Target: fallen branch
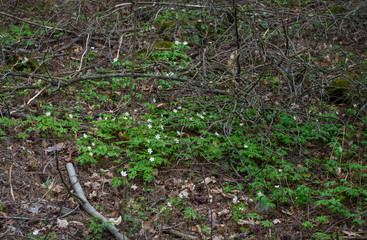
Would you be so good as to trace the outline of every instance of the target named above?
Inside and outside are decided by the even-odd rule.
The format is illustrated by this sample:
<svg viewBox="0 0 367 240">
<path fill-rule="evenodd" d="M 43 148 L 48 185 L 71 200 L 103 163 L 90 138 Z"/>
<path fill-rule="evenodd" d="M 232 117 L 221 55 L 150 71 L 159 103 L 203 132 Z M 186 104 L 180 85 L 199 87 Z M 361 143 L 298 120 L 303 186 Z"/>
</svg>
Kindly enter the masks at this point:
<svg viewBox="0 0 367 240">
<path fill-rule="evenodd" d="M 198 239 L 197 237 L 190 235 L 189 235 L 185 233 L 180 232 L 176 230 L 170 229 L 166 230 L 163 231 L 167 233 L 168 233 L 176 237 L 180 237 L 182 239 L 194 240 Z"/>
<path fill-rule="evenodd" d="M 105 217 L 95 210 L 95 209 L 88 201 L 85 196 L 82 188 L 80 184 L 77 179 L 76 175 L 75 170 L 72 163 L 67 163 L 66 166 L 69 175 L 70 181 L 76 193 L 82 201 L 82 205 L 85 210 L 90 214 L 97 218 L 100 218 L 103 222 L 104 223 L 106 228 L 119 240 L 128 240 L 128 238 L 119 232 L 117 228 L 108 221 Z"/>
</svg>

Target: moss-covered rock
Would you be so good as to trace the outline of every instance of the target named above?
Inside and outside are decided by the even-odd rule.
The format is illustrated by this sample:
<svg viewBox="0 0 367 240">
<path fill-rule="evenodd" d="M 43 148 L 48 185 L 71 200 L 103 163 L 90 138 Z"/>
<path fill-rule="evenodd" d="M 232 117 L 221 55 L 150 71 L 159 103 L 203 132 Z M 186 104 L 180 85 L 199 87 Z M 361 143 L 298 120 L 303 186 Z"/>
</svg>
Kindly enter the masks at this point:
<svg viewBox="0 0 367 240">
<path fill-rule="evenodd" d="M 16 55 L 11 56 L 6 59 L 6 63 L 7 69 L 10 69 L 13 71 L 21 71 L 31 73 L 35 73 L 33 72 L 40 73 L 44 73 L 44 65 L 40 63 L 25 56 L 19 56 L 15 54 Z M 2 69 L 5 70 L 7 70 L 6 69 Z"/>
<path fill-rule="evenodd" d="M 346 7 L 342 6 L 338 5 L 340 6 L 334 6 L 330 8 L 330 12 L 333 14 L 342 14 L 348 12 L 348 9 Z"/>
<path fill-rule="evenodd" d="M 351 82 L 348 79 L 341 77 L 331 82 L 327 88 L 328 95 L 329 97 L 329 101 L 337 103 L 345 103 L 350 101 L 351 97 L 352 90 L 352 86 Z"/>
<path fill-rule="evenodd" d="M 148 58 L 152 56 L 152 53 L 159 51 L 170 51 L 173 47 L 174 43 L 169 41 L 159 41 L 161 42 L 157 42 L 144 49 L 140 50 L 138 53 L 142 55 L 146 58 L 148 57 Z"/>
</svg>

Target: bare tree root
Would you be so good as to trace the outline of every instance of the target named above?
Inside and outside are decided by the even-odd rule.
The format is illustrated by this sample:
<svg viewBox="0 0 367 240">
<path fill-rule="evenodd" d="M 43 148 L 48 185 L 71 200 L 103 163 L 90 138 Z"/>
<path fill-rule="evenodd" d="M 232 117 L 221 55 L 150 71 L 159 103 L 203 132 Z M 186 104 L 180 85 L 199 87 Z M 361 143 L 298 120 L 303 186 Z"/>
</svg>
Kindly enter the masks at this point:
<svg viewBox="0 0 367 240">
<path fill-rule="evenodd" d="M 89 203 L 85 196 L 82 188 L 80 184 L 77 179 L 76 175 L 75 170 L 72 163 L 67 163 L 66 166 L 69 175 L 70 181 L 76 193 L 82 201 L 82 205 L 85 210 L 90 214 L 97 218 L 100 218 L 103 222 L 104 223 L 106 228 L 119 240 L 128 240 L 128 239 L 125 235 L 121 234 L 117 228 L 113 225 L 111 225 L 109 221 L 102 215 L 96 211 L 94 207 Z"/>
</svg>

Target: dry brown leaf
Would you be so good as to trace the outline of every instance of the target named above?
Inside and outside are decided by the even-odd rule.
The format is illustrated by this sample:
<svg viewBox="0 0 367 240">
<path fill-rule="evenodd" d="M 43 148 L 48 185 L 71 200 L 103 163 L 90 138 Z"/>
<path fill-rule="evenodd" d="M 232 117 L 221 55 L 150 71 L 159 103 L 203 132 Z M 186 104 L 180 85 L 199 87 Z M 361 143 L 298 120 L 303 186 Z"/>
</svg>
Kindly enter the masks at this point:
<svg viewBox="0 0 367 240">
<path fill-rule="evenodd" d="M 122 219 L 122 217 L 120 216 L 117 218 L 109 218 L 108 221 L 112 223 L 114 225 L 119 225 L 121 223 Z"/>
<path fill-rule="evenodd" d="M 69 225 L 68 221 L 64 219 L 65 220 L 57 219 L 57 226 L 60 228 L 67 228 L 68 224 Z"/>
<path fill-rule="evenodd" d="M 216 183 L 217 182 L 214 177 L 207 177 L 201 182 L 207 184 L 212 183 Z"/>
<path fill-rule="evenodd" d="M 62 150 L 64 147 L 65 149 L 65 145 L 62 141 L 62 143 L 59 143 L 55 145 L 44 150 L 46 152 L 50 152 Z"/>
<path fill-rule="evenodd" d="M 63 186 L 59 185 L 55 185 L 52 189 L 53 192 L 55 193 L 59 193 L 63 190 Z"/>
</svg>

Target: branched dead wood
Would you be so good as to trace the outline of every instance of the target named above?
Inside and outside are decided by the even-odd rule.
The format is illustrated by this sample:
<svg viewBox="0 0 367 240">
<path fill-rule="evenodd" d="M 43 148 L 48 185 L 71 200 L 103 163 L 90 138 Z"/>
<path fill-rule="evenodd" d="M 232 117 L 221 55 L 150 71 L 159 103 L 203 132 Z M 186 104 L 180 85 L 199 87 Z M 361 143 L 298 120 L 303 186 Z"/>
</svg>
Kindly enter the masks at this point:
<svg viewBox="0 0 367 240">
<path fill-rule="evenodd" d="M 95 217 L 101 219 L 105 225 L 106 228 L 119 240 L 128 240 L 128 239 L 125 235 L 121 234 L 117 228 L 113 225 L 111 225 L 109 221 L 102 215 L 98 212 L 95 209 L 88 201 L 85 196 L 82 188 L 79 182 L 78 181 L 75 170 L 72 163 L 67 163 L 66 167 L 69 175 L 70 181 L 76 193 L 82 201 L 82 205 L 85 210 L 90 214 Z"/>
</svg>

